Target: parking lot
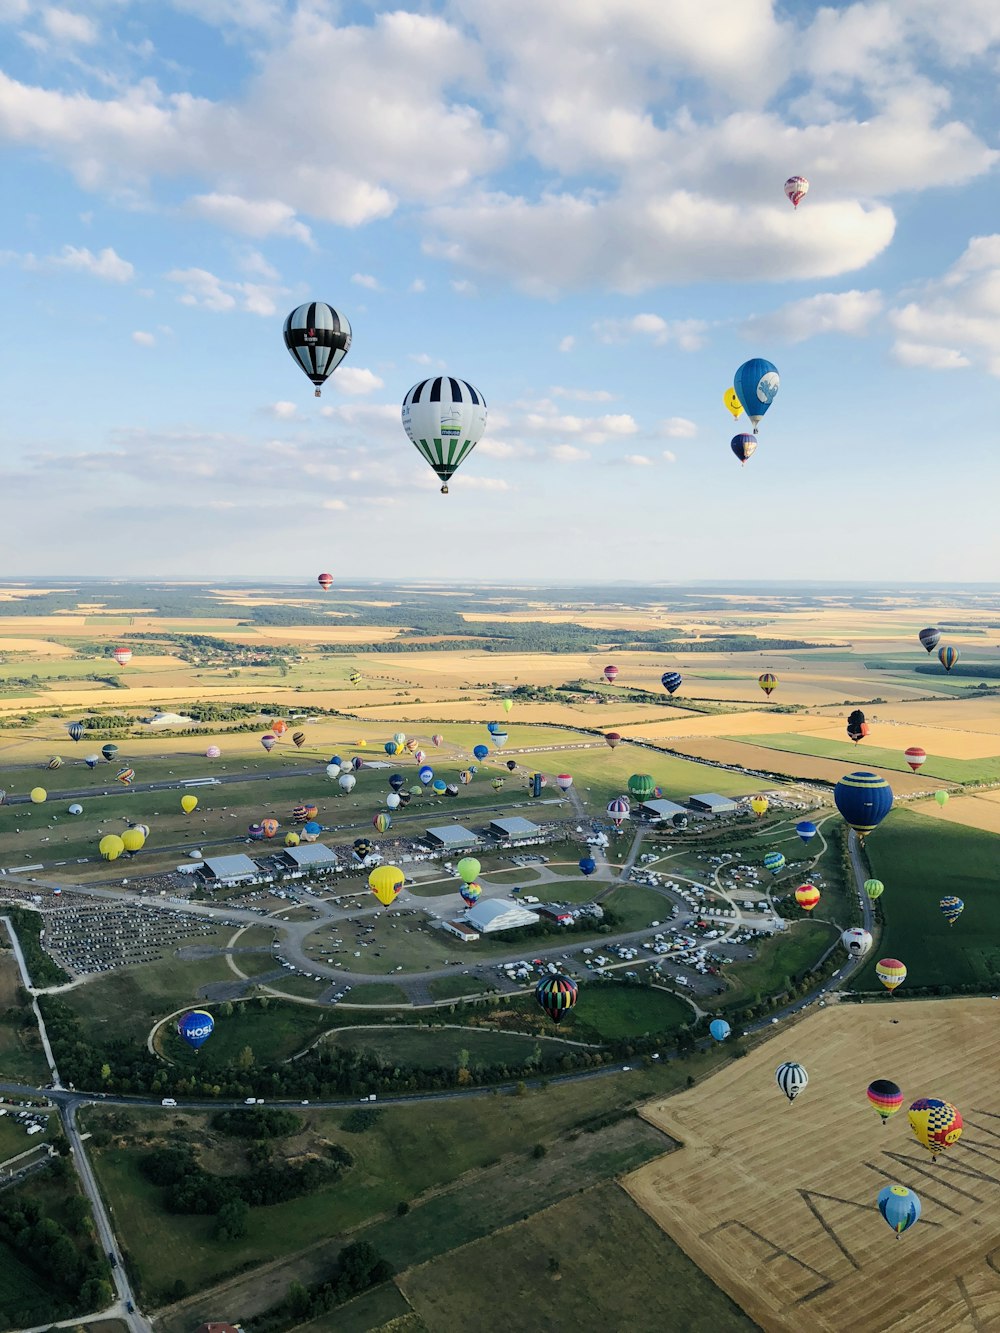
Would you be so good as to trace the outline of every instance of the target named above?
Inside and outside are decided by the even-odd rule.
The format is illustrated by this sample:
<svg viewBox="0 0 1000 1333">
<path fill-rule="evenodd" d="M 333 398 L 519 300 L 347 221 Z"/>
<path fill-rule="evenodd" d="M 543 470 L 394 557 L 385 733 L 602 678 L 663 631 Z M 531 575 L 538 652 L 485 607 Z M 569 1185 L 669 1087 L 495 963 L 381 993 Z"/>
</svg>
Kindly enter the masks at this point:
<svg viewBox="0 0 1000 1333">
<path fill-rule="evenodd" d="M 133 906 L 71 906 L 47 912 L 40 941 L 56 962 L 72 975 L 93 974 L 155 961 L 172 954 L 178 944 L 196 937 L 216 934 L 221 922 L 188 915 L 179 910 L 137 904 Z"/>
</svg>

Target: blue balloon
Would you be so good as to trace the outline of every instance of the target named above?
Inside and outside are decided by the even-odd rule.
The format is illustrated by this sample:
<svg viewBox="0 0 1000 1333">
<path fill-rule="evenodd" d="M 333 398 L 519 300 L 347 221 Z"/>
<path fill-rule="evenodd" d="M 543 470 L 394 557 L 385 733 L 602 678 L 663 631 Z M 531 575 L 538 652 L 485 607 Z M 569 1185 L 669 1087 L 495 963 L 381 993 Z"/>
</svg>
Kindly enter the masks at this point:
<svg viewBox="0 0 1000 1333">
<path fill-rule="evenodd" d="M 421 767 L 418 773 L 419 780 L 425 786 L 432 782 L 434 776 L 432 768 L 426 765 Z"/>
<path fill-rule="evenodd" d="M 877 1206 L 882 1216 L 898 1236 L 911 1227 L 920 1218 L 921 1206 L 918 1196 L 906 1187 L 889 1185 L 883 1188 L 877 1196 Z"/>
<path fill-rule="evenodd" d="M 679 688 L 682 683 L 682 678 L 680 674 L 676 672 L 667 672 L 662 675 L 661 679 L 661 683 L 666 690 L 672 695 Z"/>
<path fill-rule="evenodd" d="M 596 861 L 591 857 L 587 856 L 580 859 L 579 863 L 579 868 L 583 875 L 588 876 L 594 873 L 596 869 Z"/>
<path fill-rule="evenodd" d="M 504 730 L 504 724 L 497 722 L 491 722 L 487 724 L 487 729 L 491 735 L 496 735 L 502 733 Z"/>
<path fill-rule="evenodd" d="M 310 836 L 318 836 L 322 829 L 322 825 L 318 822 L 310 819 L 304 826 L 304 832 Z"/>
<path fill-rule="evenodd" d="M 405 784 L 405 778 L 400 773 L 395 773 L 389 777 L 388 782 L 393 792 L 398 793 Z"/>
<path fill-rule="evenodd" d="M 728 1038 L 731 1032 L 731 1028 L 729 1023 L 722 1019 L 715 1019 L 710 1023 L 709 1028 L 710 1034 L 716 1041 L 721 1042 Z"/>
<path fill-rule="evenodd" d="M 439 795 L 451 790 L 448 785 L 442 779 L 435 779 L 432 784 L 432 790 Z M 456 786 L 453 793 L 457 795 L 458 789 Z"/>
<path fill-rule="evenodd" d="M 882 822 L 891 809 L 893 802 L 893 793 L 886 779 L 866 771 L 859 771 L 847 775 L 836 784 L 834 791 L 834 800 L 838 810 L 846 822 L 858 835 L 861 841 Z"/>
<path fill-rule="evenodd" d="M 487 746 L 483 745 L 478 745 L 473 748 L 473 753 L 477 760 L 482 761 L 489 755 L 489 750 Z"/>
<path fill-rule="evenodd" d="M 177 1024 L 178 1035 L 188 1044 L 197 1050 L 207 1041 L 214 1031 L 214 1020 L 209 1012 L 198 1010 L 193 1010 L 182 1015 Z"/>
<path fill-rule="evenodd" d="M 754 358 L 740 365 L 734 377 L 734 389 L 746 414 L 753 424 L 755 435 L 760 420 L 767 411 L 778 391 L 780 380 L 776 367 L 770 362 L 762 358 Z"/>
<path fill-rule="evenodd" d="M 807 843 L 817 835 L 818 831 L 817 827 L 812 821 L 801 821 L 796 826 L 796 831 L 798 835 L 803 842 Z"/>
<path fill-rule="evenodd" d="M 99 763 L 99 757 L 96 755 L 91 755 L 86 758 L 85 762 L 88 768 L 95 769 Z"/>
<path fill-rule="evenodd" d="M 338 755 L 333 755 L 329 760 L 329 765 L 334 765 L 339 767 L 343 763 L 342 758 Z"/>
<path fill-rule="evenodd" d="M 394 741 L 389 741 L 384 744 L 384 750 L 387 755 L 392 756 L 396 755 L 399 750 L 398 744 Z"/>
</svg>

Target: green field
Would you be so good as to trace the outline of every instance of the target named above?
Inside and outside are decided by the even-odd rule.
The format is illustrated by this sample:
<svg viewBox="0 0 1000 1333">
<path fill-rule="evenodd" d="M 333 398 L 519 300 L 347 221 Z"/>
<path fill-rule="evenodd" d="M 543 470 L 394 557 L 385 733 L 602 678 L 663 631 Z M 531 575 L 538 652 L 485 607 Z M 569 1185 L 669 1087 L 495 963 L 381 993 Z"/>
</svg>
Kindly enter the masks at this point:
<svg viewBox="0 0 1000 1333">
<path fill-rule="evenodd" d="M 52 1296 L 48 1285 L 40 1275 L 23 1263 L 17 1253 L 3 1242 L 0 1242 L 0 1328 L 13 1329 L 48 1323 L 52 1316 Z"/>
<path fill-rule="evenodd" d="M 428 989 L 433 999 L 437 1000 L 458 999 L 465 996 L 478 995 L 495 988 L 490 981 L 460 975 L 436 978 L 429 982 Z M 354 999 L 354 991 L 350 998 Z"/>
<path fill-rule="evenodd" d="M 670 919 L 672 901 L 667 895 L 648 887 L 632 884 L 625 884 L 614 889 L 606 896 L 601 898 L 601 905 L 614 911 L 619 920 L 616 930 L 625 932 L 638 930 L 650 926 L 653 920 L 665 921 Z"/>
<path fill-rule="evenodd" d="M 472 1070 L 493 1064 L 505 1064 L 518 1068 L 538 1053 L 544 1066 L 554 1066 L 567 1048 L 560 1042 L 510 1033 L 442 1028 L 429 1031 L 408 1026 L 399 1028 L 383 1027 L 376 1029 L 351 1028 L 336 1031 L 326 1040 L 338 1046 L 363 1050 L 377 1057 L 384 1065 L 393 1067 L 440 1068 L 455 1069 L 460 1067 L 462 1053 L 467 1056 L 467 1067 Z"/>
<path fill-rule="evenodd" d="M 576 1006 L 563 1014 L 558 1026 L 558 1036 L 581 1042 L 596 1043 L 641 1035 L 669 1034 L 693 1020 L 693 1011 L 685 1001 L 664 990 L 608 980 L 589 980 L 580 984 Z M 497 1024 L 522 1030 L 530 1028 L 542 1036 L 556 1034 L 555 1026 L 539 1008 L 533 995 L 497 999 L 494 1009 L 470 1011 L 467 1021 L 485 1024 Z"/>
<path fill-rule="evenodd" d="M 616 1184 L 608 1182 L 562 1201 L 542 1213 L 404 1274 L 398 1283 L 429 1329 L 478 1328 L 487 1333 L 502 1329 L 560 1330 L 627 1329 L 632 1333 L 737 1333 L 757 1327 Z"/>
<path fill-rule="evenodd" d="M 908 967 L 907 980 L 896 994 L 904 995 L 910 986 L 969 986 L 985 991 L 1000 986 L 1000 900 L 995 892 L 1000 836 L 961 825 L 935 821 L 897 808 L 867 841 L 865 850 L 874 875 L 887 885 L 877 904 L 884 922 L 879 942 L 866 964 L 852 979 L 852 989 L 881 990 L 873 969 L 879 957 L 896 957 Z M 954 926 L 949 927 L 939 911 L 939 900 L 947 894 L 960 897 L 966 908 Z"/>
<path fill-rule="evenodd" d="M 33 1016 L 30 1026 L 21 1027 L 18 1015 L 9 1019 L 0 1014 L 0 1077 L 7 1080 L 24 1082 L 34 1086 L 42 1086 L 51 1076 L 41 1046 Z"/>
<path fill-rule="evenodd" d="M 391 983 L 370 983 L 372 984 L 354 985 L 348 995 L 348 1004 L 371 1005 L 388 1004 L 393 1005 L 409 1003 L 406 993 L 399 987 Z"/>
<path fill-rule="evenodd" d="M 703 998 L 702 1005 L 707 1008 L 724 1008 L 754 1002 L 755 997 L 763 997 L 785 988 L 786 981 L 816 964 L 825 951 L 839 936 L 837 928 L 825 922 L 814 920 L 803 920 L 792 923 L 787 931 L 755 942 L 756 957 L 746 962 L 725 965 L 721 972 L 728 985 L 723 995 Z"/>
<path fill-rule="evenodd" d="M 777 733 L 779 734 L 727 737 L 731 741 L 748 742 L 770 749 L 842 761 L 854 769 L 878 768 L 910 773 L 910 769 L 903 756 L 903 749 L 885 749 L 872 745 L 866 740 L 856 746 L 849 741 L 840 742 L 808 735 Z M 940 757 L 930 754 L 919 771 L 920 776 L 955 783 L 1000 782 L 1000 756 L 963 760 Z"/>
<path fill-rule="evenodd" d="M 0 1162 L 34 1148 L 48 1139 L 48 1131 L 28 1137 L 25 1131 L 13 1118 L 14 1112 L 10 1112 L 5 1116 L 0 1118 Z"/>
</svg>

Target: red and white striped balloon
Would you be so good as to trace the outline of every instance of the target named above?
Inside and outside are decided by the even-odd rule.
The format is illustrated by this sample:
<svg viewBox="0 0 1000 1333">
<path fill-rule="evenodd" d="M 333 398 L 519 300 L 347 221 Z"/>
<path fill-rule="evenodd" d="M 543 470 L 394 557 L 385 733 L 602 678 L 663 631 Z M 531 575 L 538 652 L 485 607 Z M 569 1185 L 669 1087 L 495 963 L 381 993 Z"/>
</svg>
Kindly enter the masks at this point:
<svg viewBox="0 0 1000 1333">
<path fill-rule="evenodd" d="M 911 769 L 915 772 L 924 764 L 927 758 L 926 752 L 922 747 L 912 746 L 905 751 L 904 757 Z"/>
</svg>

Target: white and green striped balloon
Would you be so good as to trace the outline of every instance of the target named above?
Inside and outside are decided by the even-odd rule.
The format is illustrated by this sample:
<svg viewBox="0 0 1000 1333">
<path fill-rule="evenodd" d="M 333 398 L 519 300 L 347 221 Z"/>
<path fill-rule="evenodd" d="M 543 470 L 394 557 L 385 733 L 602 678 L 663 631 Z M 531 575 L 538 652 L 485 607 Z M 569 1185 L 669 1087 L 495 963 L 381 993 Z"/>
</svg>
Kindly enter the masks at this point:
<svg viewBox="0 0 1000 1333">
<path fill-rule="evenodd" d="M 482 437 L 486 428 L 487 410 L 482 394 L 468 382 L 448 376 L 437 376 L 415 385 L 405 396 L 402 409 L 402 424 L 409 438 L 443 482 L 441 493 L 448 494 L 448 481 Z"/>
</svg>

